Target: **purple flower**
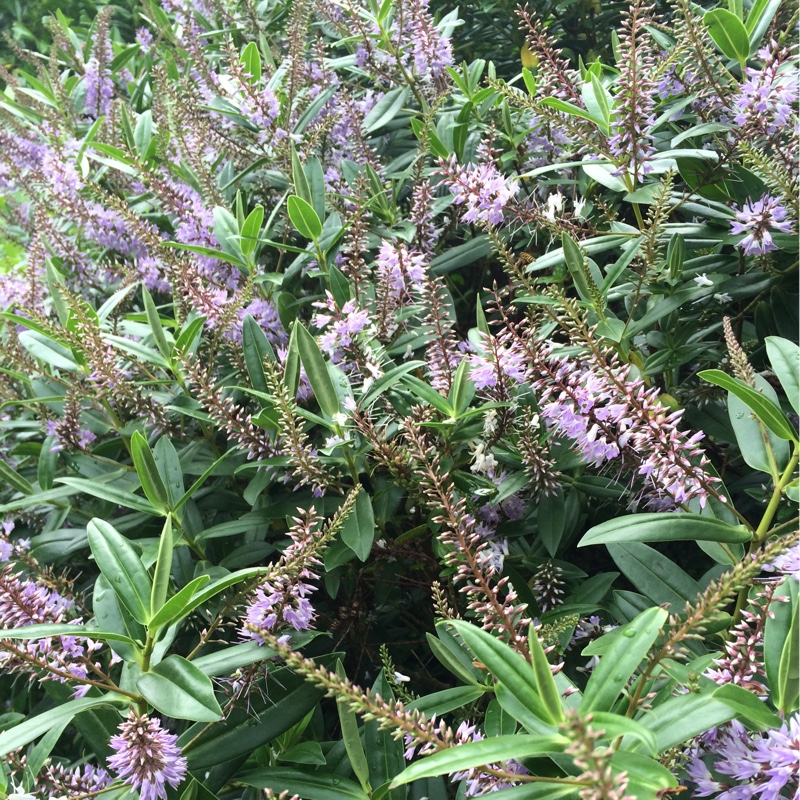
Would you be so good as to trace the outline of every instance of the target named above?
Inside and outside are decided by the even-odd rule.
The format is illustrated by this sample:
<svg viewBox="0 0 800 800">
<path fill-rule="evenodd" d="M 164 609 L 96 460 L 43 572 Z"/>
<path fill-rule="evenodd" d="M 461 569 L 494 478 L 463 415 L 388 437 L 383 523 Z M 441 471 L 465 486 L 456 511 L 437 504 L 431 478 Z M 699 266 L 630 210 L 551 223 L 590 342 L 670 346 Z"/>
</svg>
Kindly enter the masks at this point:
<svg viewBox="0 0 800 800">
<path fill-rule="evenodd" d="M 734 721 L 716 731 L 716 735 L 700 742 L 690 754 L 690 760 L 687 766 L 687 776 L 697 787 L 693 796 L 702 797 L 713 795 L 718 800 L 737 800 L 757 797 L 761 800 L 777 800 L 781 798 L 798 797 L 800 768 L 800 719 L 795 715 L 778 730 L 749 734 L 739 722 Z"/>
<path fill-rule="evenodd" d="M 791 577 L 800 582 L 800 545 L 795 545 L 784 552 L 775 559 L 771 564 L 766 566 L 766 570 L 778 572 Z"/>
<path fill-rule="evenodd" d="M 492 163 L 459 165 L 453 159 L 442 166 L 447 174 L 451 192 L 455 197 L 454 202 L 467 208 L 462 218 L 465 222 L 498 225 L 502 223 L 504 206 L 515 196 L 519 189 L 518 184 L 505 178 Z"/>
<path fill-rule="evenodd" d="M 331 293 L 327 291 L 327 296 L 324 302 L 313 303 L 316 307 L 332 313 L 317 313 L 314 318 L 314 325 L 320 329 L 327 328 L 320 338 L 319 343 L 322 350 L 332 356 L 334 360 L 340 360 L 342 350 L 349 348 L 357 335 L 363 331 L 370 323 L 370 315 L 368 311 L 358 308 L 355 299 L 347 300 L 339 310 Z"/>
<path fill-rule="evenodd" d="M 136 41 L 140 46 L 141 52 L 145 54 L 149 52 L 153 41 L 153 35 L 147 28 L 141 27 L 137 30 L 135 37 Z"/>
<path fill-rule="evenodd" d="M 119 725 L 119 734 L 111 738 L 109 745 L 117 752 L 108 759 L 109 766 L 119 778 L 139 792 L 140 800 L 166 800 L 167 794 L 166 783 L 175 789 L 182 781 L 186 772 L 187 762 L 177 744 L 177 736 L 163 729 L 159 720 L 150 718 L 146 715 L 138 716 L 132 711 L 127 720 Z"/>
<path fill-rule="evenodd" d="M 765 193 L 759 200 L 746 203 L 742 209 L 735 208 L 737 221 L 731 223 L 731 233 L 736 234 L 748 232 L 746 236 L 738 242 L 737 246 L 742 248 L 747 255 L 764 254 L 777 248 L 772 239 L 770 228 L 783 233 L 791 233 L 791 223 L 787 218 L 787 210 L 781 205 L 779 200 Z"/>
<path fill-rule="evenodd" d="M 527 371 L 524 352 L 513 340 L 501 341 L 501 337 L 484 336 L 484 352 L 471 354 L 468 358 L 471 379 L 478 389 L 494 388 L 506 377 L 518 384 L 525 382 Z"/>
<path fill-rule="evenodd" d="M 734 106 L 737 111 L 735 121 L 740 127 L 752 122 L 762 128 L 767 134 L 771 135 L 789 126 L 796 128 L 792 108 L 798 99 L 797 73 L 788 60 L 785 53 L 778 50 L 776 43 L 772 42 L 770 47 L 762 48 L 757 55 L 763 63 L 762 69 L 746 68 L 745 73 L 747 79 L 741 84 L 739 94 L 734 100 Z"/>
<path fill-rule="evenodd" d="M 256 592 L 254 599 L 247 609 L 244 620 L 246 624 L 262 629 L 270 630 L 283 627 L 287 624 L 299 631 L 309 629 L 315 616 L 315 611 L 307 596 L 316 589 L 300 580 L 292 581 L 289 577 L 282 576 L 271 583 L 266 581 Z M 261 644 L 265 642 L 256 632 L 244 627 L 242 637 L 254 640 Z"/>
</svg>

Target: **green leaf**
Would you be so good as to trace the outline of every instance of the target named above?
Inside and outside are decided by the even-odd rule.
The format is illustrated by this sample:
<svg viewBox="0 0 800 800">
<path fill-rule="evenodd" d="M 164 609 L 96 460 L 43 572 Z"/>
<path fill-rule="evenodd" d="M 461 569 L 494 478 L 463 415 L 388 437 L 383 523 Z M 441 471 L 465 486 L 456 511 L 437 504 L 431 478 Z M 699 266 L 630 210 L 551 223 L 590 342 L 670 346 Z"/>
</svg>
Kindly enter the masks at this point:
<svg viewBox="0 0 800 800">
<path fill-rule="evenodd" d="M 783 440 L 797 441 L 797 435 L 792 426 L 779 407 L 757 391 L 738 379 L 730 376 L 720 370 L 711 369 L 698 372 L 699 377 L 732 393 L 748 406 L 770 431 Z"/>
<path fill-rule="evenodd" d="M 268 706 L 256 709 L 236 708 L 226 717 L 225 724 L 213 726 L 186 753 L 191 771 L 206 770 L 215 765 L 228 763 L 241 756 L 249 756 L 263 745 L 273 740 L 305 717 L 317 704 L 325 692 L 305 683 L 303 679 L 284 669 L 271 669 L 267 684 Z M 183 747 L 207 727 L 205 723 L 199 723 L 183 733 L 179 739 L 179 744 Z"/>
<path fill-rule="evenodd" d="M 419 779 L 457 772 L 489 764 L 563 752 L 570 740 L 557 734 L 551 736 L 516 734 L 489 738 L 447 748 L 424 758 L 410 766 L 391 783 L 393 787 L 400 786 Z"/>
<path fill-rule="evenodd" d="M 365 793 L 371 792 L 369 769 L 365 752 L 362 743 L 357 719 L 355 713 L 348 707 L 346 699 L 342 698 L 337 701 L 337 708 L 343 741 L 353 771 Z M 346 677 L 341 662 L 337 662 L 336 673 L 340 677 Z"/>
<path fill-rule="evenodd" d="M 629 515 L 612 519 L 591 528 L 582 538 L 577 546 L 582 547 L 599 544 L 637 542 L 702 541 L 711 541 L 731 543 L 738 543 L 750 541 L 753 534 L 743 526 L 734 526 L 712 517 L 686 513 L 665 514 L 661 513 L 646 513 Z"/>
<path fill-rule="evenodd" d="M 300 322 L 296 321 L 291 331 L 296 335 L 297 349 L 310 384 L 321 410 L 330 418 L 339 412 L 339 401 L 324 358 L 314 338 Z"/>
<path fill-rule="evenodd" d="M 241 228 L 240 239 L 240 245 L 242 252 L 245 256 L 249 256 L 255 249 L 258 243 L 260 231 L 264 216 L 264 207 L 259 204 L 250 212 Z"/>
<path fill-rule="evenodd" d="M 136 684 L 143 697 L 160 712 L 170 717 L 201 722 L 214 722 L 222 718 L 222 711 L 214 695 L 214 689 L 210 679 L 194 665 L 181 656 L 171 655 L 159 663 L 151 670 L 140 675 Z"/>
<path fill-rule="evenodd" d="M 23 747 L 35 739 L 57 726 L 70 721 L 77 714 L 88 709 L 107 705 L 116 706 L 119 701 L 111 695 L 107 694 L 100 697 L 86 697 L 67 701 L 54 708 L 36 716 L 30 718 L 8 730 L 0 733 L 0 756 L 4 756 Z"/>
<path fill-rule="evenodd" d="M 170 514 L 165 521 L 159 541 L 159 546 L 154 575 L 150 605 L 150 613 L 153 617 L 165 604 L 170 584 L 170 577 L 172 565 L 174 544 L 172 518 Z"/>
<path fill-rule="evenodd" d="M 778 479 L 780 471 L 789 460 L 789 443 L 771 433 L 754 415 L 749 407 L 735 395 L 728 391 L 727 400 L 728 414 L 743 460 L 752 468 L 770 475 L 774 475 L 774 480 Z M 777 393 L 762 375 L 755 375 L 756 389 L 767 398 L 777 404 L 778 400 Z"/>
<path fill-rule="evenodd" d="M 245 47 L 242 52 L 241 58 L 241 62 L 247 72 L 250 74 L 252 83 L 256 83 L 261 79 L 262 73 L 262 67 L 260 54 L 257 46 L 255 42 L 251 41 Z"/>
<path fill-rule="evenodd" d="M 551 719 L 560 722 L 564 720 L 564 715 L 560 693 L 556 685 L 555 680 L 541 642 L 533 625 L 530 624 L 528 641 L 534 675 L 538 690 Z"/>
<path fill-rule="evenodd" d="M 169 498 L 148 442 L 140 432 L 136 431 L 131 438 L 131 453 L 133 462 L 146 496 L 155 507 L 163 511 L 169 509 Z"/>
<path fill-rule="evenodd" d="M 740 18 L 726 9 L 718 8 L 704 13 L 703 22 L 708 29 L 708 33 L 721 52 L 729 58 L 737 60 L 743 68 L 750 53 L 750 42 L 746 28 Z"/>
<path fill-rule="evenodd" d="M 587 301 L 591 299 L 591 292 L 584 269 L 584 262 L 585 258 L 578 245 L 570 235 L 565 232 L 562 236 L 562 246 L 566 263 L 576 288 L 583 298 Z"/>
<path fill-rule="evenodd" d="M 229 645 L 214 653 L 195 658 L 192 662 L 199 670 L 210 677 L 229 675 L 238 669 L 266 659 L 272 658 L 277 652 L 254 641 L 233 645 Z"/>
<path fill-rule="evenodd" d="M 406 101 L 409 91 L 408 87 L 402 86 L 391 90 L 384 95 L 367 114 L 362 124 L 362 128 L 366 133 L 370 133 L 382 127 L 392 120 L 399 113 Z"/>
<path fill-rule="evenodd" d="M 670 604 L 677 610 L 683 611 L 686 602 L 695 600 L 701 589 L 700 585 L 668 557 L 643 543 L 632 542 L 625 544 L 607 544 L 608 551 L 620 570 L 631 583 L 655 604 Z"/>
<path fill-rule="evenodd" d="M 70 636 L 90 638 L 94 640 L 123 642 L 132 645 L 136 645 L 133 639 L 121 634 L 94 628 L 85 625 L 52 623 L 37 624 L 8 630 L 4 629 L 0 630 L 0 638 L 11 640 L 35 640 L 58 636 Z"/>
<path fill-rule="evenodd" d="M 242 328 L 242 349 L 247 371 L 254 389 L 264 393 L 268 393 L 268 387 L 266 381 L 263 364 L 266 357 L 276 361 L 275 353 L 262 328 L 251 315 L 247 314 L 244 318 Z"/>
<path fill-rule="evenodd" d="M 766 619 L 764 631 L 764 663 L 773 701 L 779 710 L 790 713 L 797 701 L 791 702 L 791 695 L 797 693 L 798 685 L 796 675 L 794 685 L 787 681 L 785 686 L 781 684 L 790 676 L 783 664 L 789 665 L 792 660 L 797 663 L 797 628 L 800 609 L 798 585 L 796 581 L 789 580 L 784 582 L 777 588 Z"/>
<path fill-rule="evenodd" d="M 612 645 L 601 658 L 599 664 L 595 668 L 586 687 L 580 707 L 581 713 L 586 714 L 595 711 L 606 712 L 612 709 L 620 694 L 636 671 L 655 641 L 669 614 L 665 609 L 651 608 L 639 615 L 629 623 L 621 628 L 615 637 Z"/>
<path fill-rule="evenodd" d="M 529 663 L 518 653 L 489 633 L 460 620 L 448 621 L 448 626 L 456 631 L 476 657 L 514 696 L 524 708 L 549 727 L 561 721 L 561 717 L 553 714 L 540 696 L 535 672 Z"/>
<path fill-rule="evenodd" d="M 120 505 L 127 508 L 144 513 L 157 516 L 163 516 L 162 512 L 146 500 L 134 494 L 110 485 L 93 480 L 78 478 L 58 478 L 56 481 L 84 493 L 109 502 L 115 505 Z M 40 495 L 38 499 L 43 500 Z"/>
<path fill-rule="evenodd" d="M 759 42 L 771 23 L 780 5 L 782 0 L 756 0 L 749 12 L 745 23 L 745 27 L 750 38 L 751 45 L 755 47 Z"/>
<path fill-rule="evenodd" d="M 800 346 L 786 339 L 775 336 L 769 336 L 765 338 L 767 352 L 773 369 L 780 382 L 793 409 L 800 414 Z"/>
<path fill-rule="evenodd" d="M 184 612 L 188 607 L 195 594 L 210 581 L 209 575 L 201 575 L 191 581 L 168 600 L 152 612 L 153 616 L 147 626 L 152 632 L 171 624 L 185 616 Z"/>
<path fill-rule="evenodd" d="M 761 730 L 778 729 L 781 725 L 781 719 L 768 708 L 765 703 L 745 688 L 731 683 L 722 686 L 714 692 L 714 698 L 724 703 L 734 709 L 738 717 L 751 727 L 755 727 Z"/>
<path fill-rule="evenodd" d="M 184 505 L 205 482 L 218 468 L 223 461 L 235 454 L 236 450 L 229 450 L 222 455 L 209 467 L 205 471 L 192 485 L 175 505 L 174 511 L 178 512 Z"/>
<path fill-rule="evenodd" d="M 364 745 L 369 771 L 369 781 L 372 786 L 388 788 L 388 783 L 405 769 L 404 746 L 402 740 L 394 738 L 385 730 L 381 730 L 377 720 L 364 720 Z M 390 703 L 394 701 L 394 693 L 385 676 L 385 671 L 381 670 L 372 686 L 373 695 L 379 695 L 384 700 Z M 373 800 L 378 796 L 391 800 L 405 800 L 407 792 L 403 789 L 382 793 L 377 789 L 372 792 Z"/>
<path fill-rule="evenodd" d="M 564 532 L 566 513 L 562 488 L 559 487 L 553 495 L 545 495 L 540 498 L 537 505 L 537 518 L 538 536 L 550 556 L 555 558 Z"/>
<path fill-rule="evenodd" d="M 261 789 L 270 788 L 277 792 L 287 791 L 289 795 L 296 794 L 306 800 L 369 800 L 369 796 L 356 784 L 341 776 L 322 773 L 313 773 L 307 770 L 274 767 L 256 770 L 244 774 L 237 779 L 246 785 Z"/>
<path fill-rule="evenodd" d="M 6 483 L 19 492 L 26 495 L 33 495 L 35 490 L 32 484 L 26 479 L 18 473 L 4 461 L 0 459 L 0 480 Z"/>
<path fill-rule="evenodd" d="M 639 721 L 656 735 L 658 753 L 662 753 L 732 719 L 736 712 L 728 705 L 714 698 L 709 692 L 697 692 L 671 697 L 644 715 Z M 630 749 L 638 749 L 637 743 L 633 743 Z"/>
<path fill-rule="evenodd" d="M 171 348 L 165 336 L 160 317 L 152 297 L 146 287 L 142 285 L 143 300 L 146 313 L 156 346 L 165 359 L 169 359 L 171 355 Z"/>
<path fill-rule="evenodd" d="M 322 224 L 315 210 L 307 201 L 296 195 L 290 195 L 287 201 L 287 209 L 290 220 L 299 233 L 307 239 L 318 240 L 322 233 Z"/>
<path fill-rule="evenodd" d="M 603 127 L 603 121 L 577 105 L 564 101 L 554 97 L 548 97 L 538 101 L 543 105 L 566 114 L 584 119 L 592 122 L 600 127 Z"/>
<path fill-rule="evenodd" d="M 654 734 L 639 722 L 619 714 L 594 711 L 592 715 L 592 728 L 597 729 L 602 729 L 604 733 L 602 739 L 610 742 L 619 737 L 629 737 L 629 739 L 635 739 L 642 743 L 651 755 L 657 755 L 657 741 Z"/>
<path fill-rule="evenodd" d="M 342 540 L 356 555 L 362 562 L 366 560 L 371 550 L 374 538 L 375 522 L 370 496 L 365 490 L 359 489 L 354 509 L 345 520 L 340 531 L 340 536 Z"/>
<path fill-rule="evenodd" d="M 247 267 L 246 263 L 240 255 L 235 255 L 208 247 L 200 245 L 186 244 L 181 242 L 171 241 L 165 241 L 160 243 L 163 246 L 186 251 L 210 257 L 236 266 L 241 269 Z M 239 233 L 237 228 L 236 233 Z"/>
<path fill-rule="evenodd" d="M 405 705 L 408 710 L 417 710 L 429 717 L 435 714 L 439 716 L 469 704 L 483 696 L 488 691 L 484 687 L 475 685 L 460 686 L 426 695 Z"/>
<path fill-rule="evenodd" d="M 87 526 L 87 535 L 92 554 L 100 570 L 106 578 L 120 601 L 127 609 L 136 621 L 145 625 L 149 616 L 148 611 L 152 586 L 150 578 L 140 558 L 128 540 L 116 531 L 114 527 L 104 520 L 95 517 Z"/>
</svg>

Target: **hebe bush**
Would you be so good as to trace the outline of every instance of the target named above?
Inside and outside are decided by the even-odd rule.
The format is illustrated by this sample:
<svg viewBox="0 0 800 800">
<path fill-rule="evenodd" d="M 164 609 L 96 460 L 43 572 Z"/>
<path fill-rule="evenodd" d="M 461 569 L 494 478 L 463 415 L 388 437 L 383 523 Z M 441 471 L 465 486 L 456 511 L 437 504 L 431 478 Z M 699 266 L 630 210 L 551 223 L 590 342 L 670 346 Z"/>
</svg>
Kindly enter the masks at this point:
<svg viewBox="0 0 800 800">
<path fill-rule="evenodd" d="M 505 81 L 490 62 L 454 63 L 458 13 L 432 15 L 426 0 L 253 2 L 150 0 L 133 39 L 104 6 L 89 27 L 60 15 L 49 25 L 54 47 L 2 72 L 0 159 L 4 237 L 24 247 L 23 262 L 2 276 L 0 637 L 0 795 L 17 798 L 254 798 L 284 793 L 312 800 L 439 800 L 493 793 L 502 798 L 659 798 L 688 789 L 694 797 L 788 799 L 798 792 L 798 550 L 797 75 L 792 4 L 766 0 L 705 10 L 684 0 L 659 11 L 636 1 L 581 59 L 577 41 L 555 41 L 553 19 L 518 10 L 531 68 Z"/>
</svg>

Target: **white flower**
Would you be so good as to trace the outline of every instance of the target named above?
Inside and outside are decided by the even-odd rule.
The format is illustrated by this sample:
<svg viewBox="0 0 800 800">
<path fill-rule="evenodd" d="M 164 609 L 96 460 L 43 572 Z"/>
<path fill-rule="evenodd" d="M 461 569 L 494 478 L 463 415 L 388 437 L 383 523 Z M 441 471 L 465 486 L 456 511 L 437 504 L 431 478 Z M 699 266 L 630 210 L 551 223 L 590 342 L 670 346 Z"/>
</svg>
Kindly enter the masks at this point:
<svg viewBox="0 0 800 800">
<path fill-rule="evenodd" d="M 395 670 L 394 675 L 394 681 L 398 683 L 408 682 L 410 681 L 410 677 L 403 674 Z"/>
<path fill-rule="evenodd" d="M 716 293 L 712 296 L 714 300 L 721 304 L 728 303 L 732 301 L 732 297 L 727 293 Z"/>
<path fill-rule="evenodd" d="M 707 277 L 706 272 L 701 275 L 696 276 L 693 280 L 701 287 L 713 286 L 714 282 Z"/>
<path fill-rule="evenodd" d="M 497 463 L 492 453 L 485 453 L 485 446 L 483 442 L 479 442 L 476 447 L 473 453 L 473 464 L 470 469 L 474 473 L 488 473 L 493 474 Z"/>
<path fill-rule="evenodd" d="M 574 202 L 573 207 L 573 213 L 576 218 L 582 218 L 583 209 L 586 203 L 586 199 L 582 197 Z"/>
<path fill-rule="evenodd" d="M 563 210 L 564 204 L 564 197 L 558 189 L 556 193 L 549 195 L 546 201 L 547 209 L 544 214 L 549 220 L 554 221 L 557 213 L 559 213 Z"/>
<path fill-rule="evenodd" d="M 341 412 L 336 412 L 332 417 L 333 422 L 338 425 L 342 426 L 346 424 L 348 419 L 347 415 Z"/>
</svg>

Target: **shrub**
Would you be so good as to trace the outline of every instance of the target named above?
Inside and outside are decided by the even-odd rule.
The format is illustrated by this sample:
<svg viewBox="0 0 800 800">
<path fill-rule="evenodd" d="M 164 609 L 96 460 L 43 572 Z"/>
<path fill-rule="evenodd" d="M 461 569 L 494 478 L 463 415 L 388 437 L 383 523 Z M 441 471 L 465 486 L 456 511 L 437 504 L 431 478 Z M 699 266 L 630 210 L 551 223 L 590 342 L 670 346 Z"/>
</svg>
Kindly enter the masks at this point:
<svg viewBox="0 0 800 800">
<path fill-rule="evenodd" d="M 507 81 L 484 59 L 455 64 L 456 12 L 432 16 L 426 1 L 252 3 L 149 1 L 142 28 L 127 38 L 108 5 L 87 29 L 56 19 L 50 58 L 3 73 L 0 175 L 5 192 L 4 237 L 24 247 L 23 263 L 3 276 L 1 586 L 4 791 L 18 797 L 248 798 L 287 792 L 310 800 L 460 796 L 658 798 L 690 786 L 696 795 L 786 797 L 797 791 L 798 445 L 796 58 L 787 41 L 795 19 L 780 1 L 703 11 L 681 0 L 663 14 L 635 1 L 607 43 L 609 63 L 566 59 L 545 24 L 524 9 L 518 14 L 534 67 Z"/>
</svg>

